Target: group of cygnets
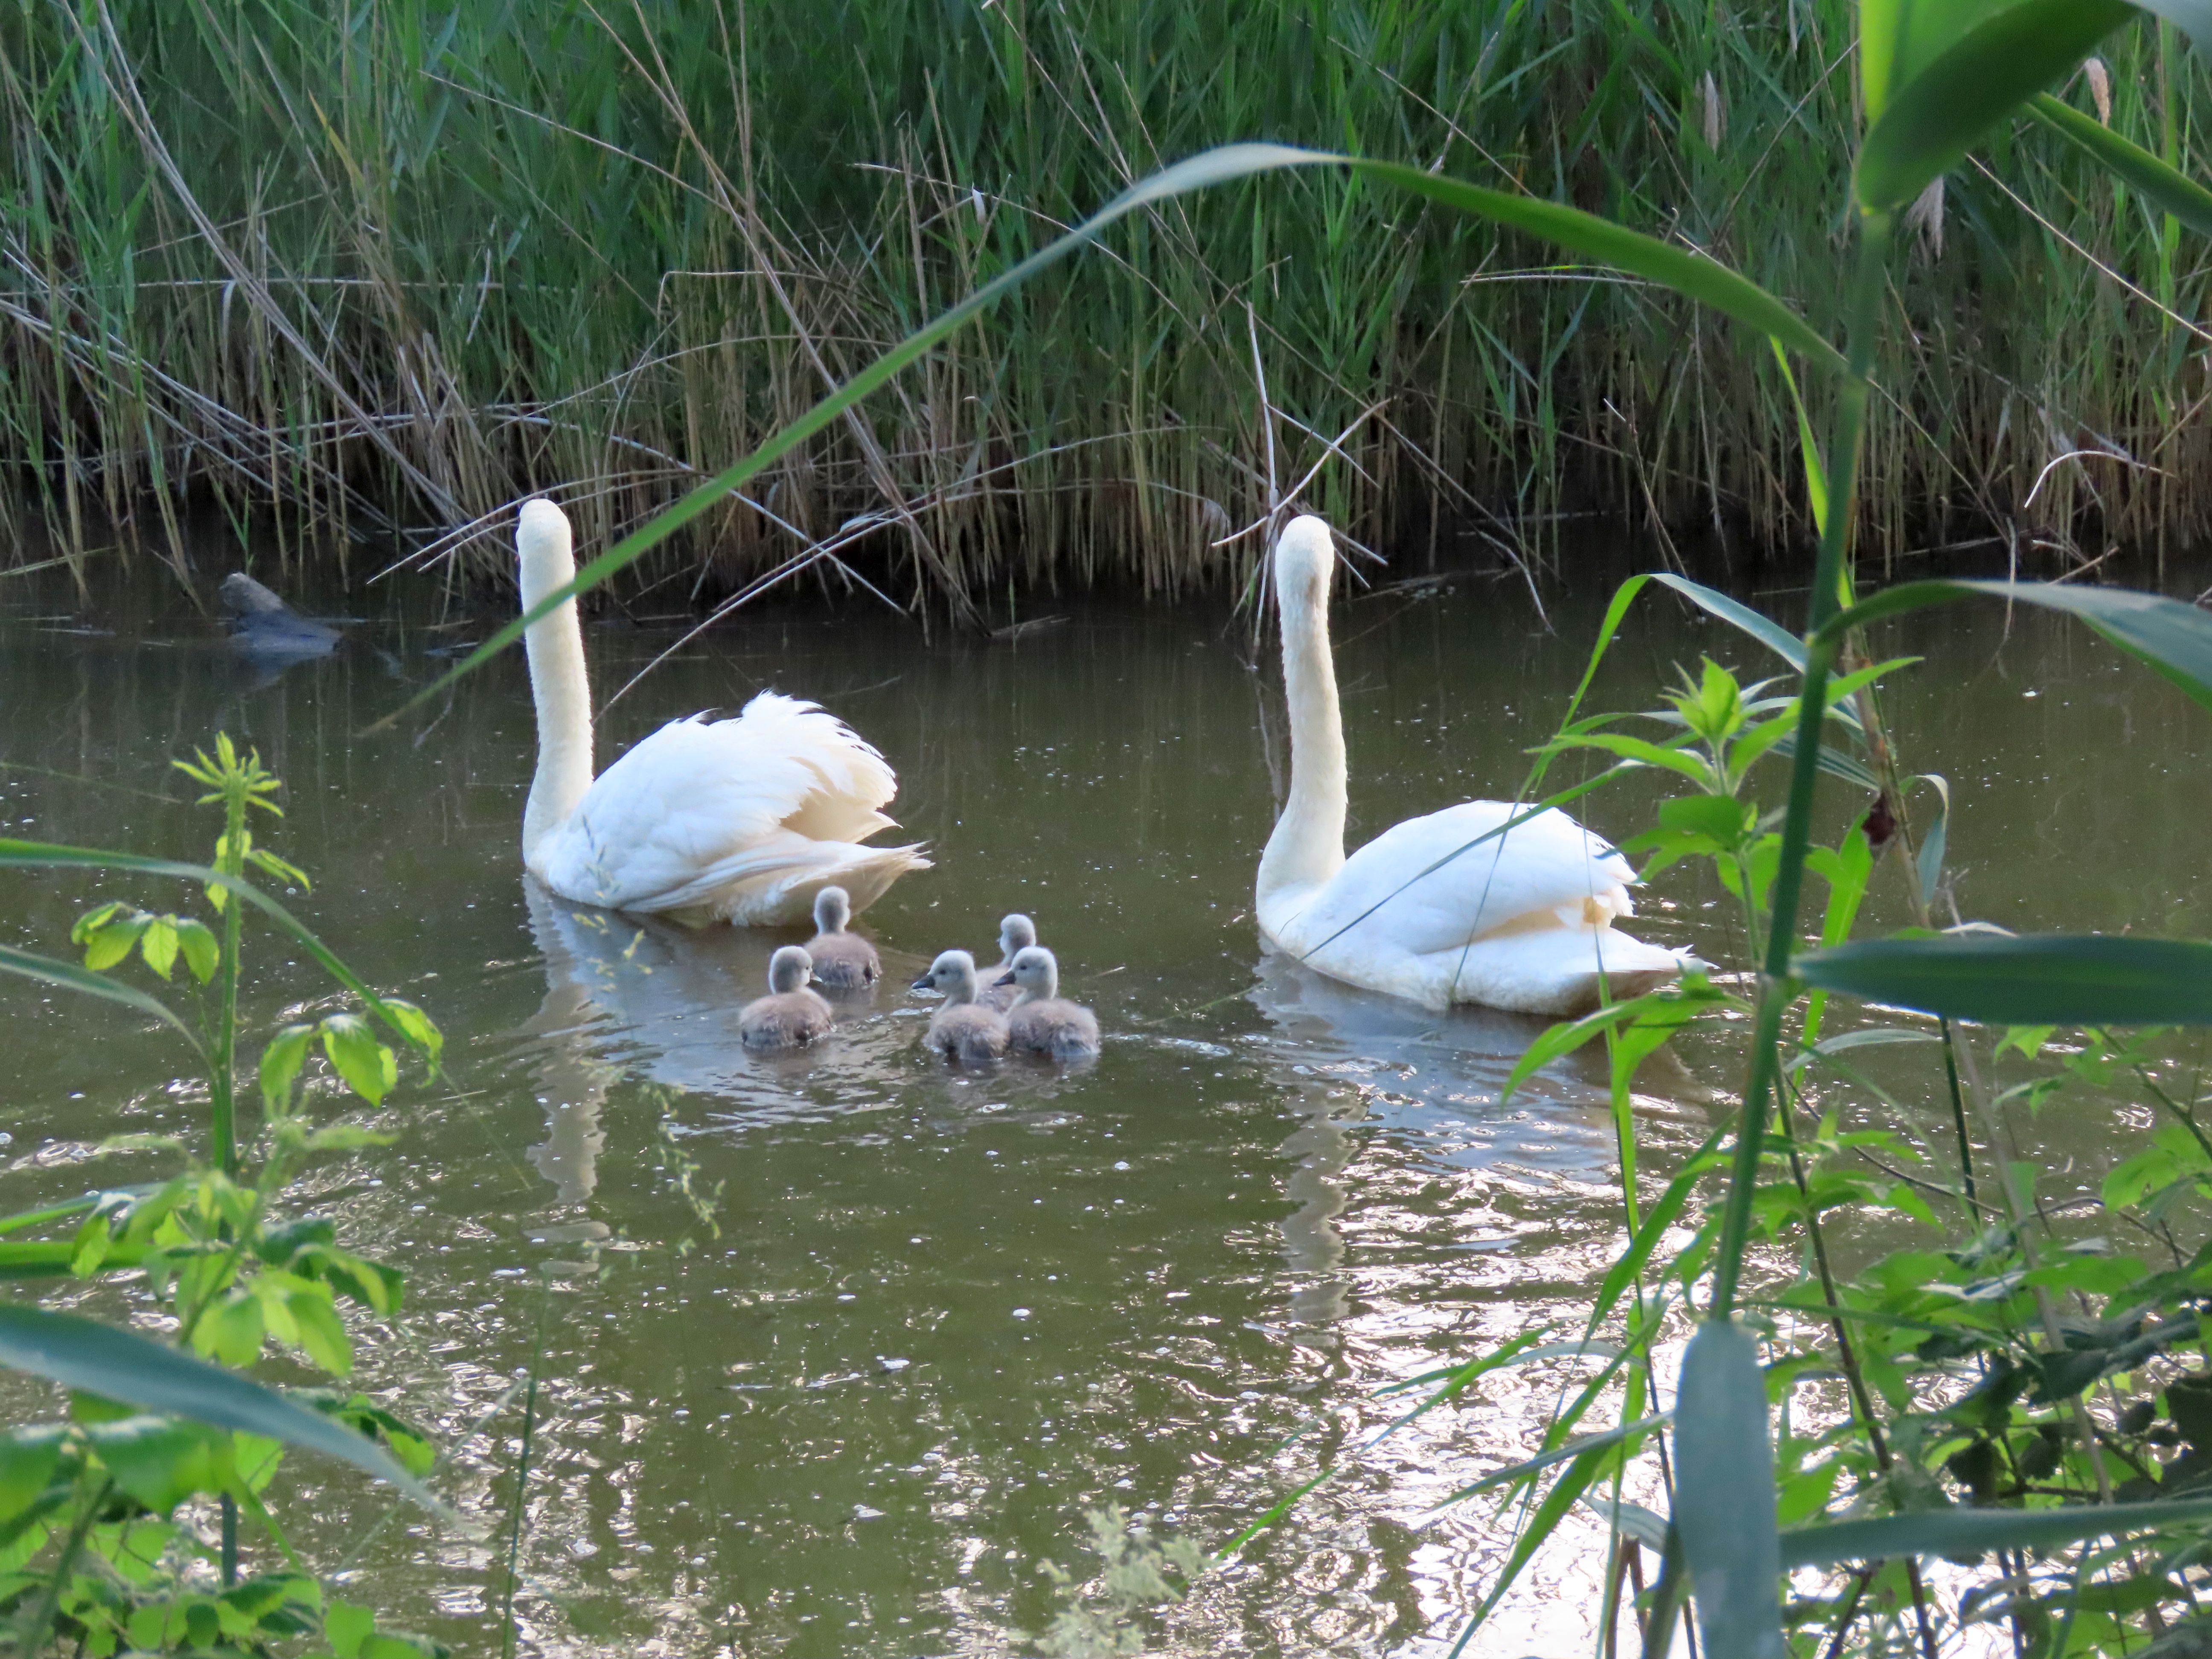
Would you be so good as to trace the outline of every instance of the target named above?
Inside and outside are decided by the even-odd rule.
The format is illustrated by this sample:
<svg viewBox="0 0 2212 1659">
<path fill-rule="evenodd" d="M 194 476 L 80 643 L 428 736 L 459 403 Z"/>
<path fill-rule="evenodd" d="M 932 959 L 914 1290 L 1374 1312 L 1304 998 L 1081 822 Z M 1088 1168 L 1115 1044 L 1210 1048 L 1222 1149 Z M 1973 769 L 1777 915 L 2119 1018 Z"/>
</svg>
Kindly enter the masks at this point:
<svg viewBox="0 0 2212 1659">
<path fill-rule="evenodd" d="M 1015 912 L 1002 918 L 999 940 L 1001 960 L 995 969 L 980 971 L 969 951 L 944 951 L 911 989 L 938 991 L 944 1000 L 929 1021 L 925 1039 L 931 1048 L 959 1065 L 983 1066 L 1017 1051 L 1064 1062 L 1095 1057 L 1099 1048 L 1098 1024 L 1091 1010 L 1059 996 L 1057 958 L 1037 942 L 1035 924 L 1028 915 Z M 812 986 L 854 990 L 872 988 L 882 977 L 880 959 L 870 942 L 848 931 L 851 906 L 846 890 L 834 885 L 822 888 L 813 907 L 817 935 L 805 945 L 777 948 L 769 962 L 769 994 L 747 1005 L 739 1014 L 739 1040 L 751 1050 L 775 1051 L 798 1048 L 825 1037 L 832 1024 L 831 1006 Z"/>
</svg>

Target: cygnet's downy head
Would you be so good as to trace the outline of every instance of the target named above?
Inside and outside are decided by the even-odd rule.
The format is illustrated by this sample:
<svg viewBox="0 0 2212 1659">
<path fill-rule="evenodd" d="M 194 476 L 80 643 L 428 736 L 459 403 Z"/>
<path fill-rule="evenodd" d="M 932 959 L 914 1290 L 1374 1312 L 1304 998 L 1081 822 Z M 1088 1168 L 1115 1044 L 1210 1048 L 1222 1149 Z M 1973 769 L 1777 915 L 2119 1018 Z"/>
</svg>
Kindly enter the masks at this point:
<svg viewBox="0 0 2212 1659">
<path fill-rule="evenodd" d="M 995 982 L 1000 986 L 1015 985 L 1028 997 L 1042 1000 L 1053 1000 L 1058 994 L 1058 973 L 1055 956 L 1046 947 L 1034 945 L 1024 949 L 1013 957 L 1009 972 Z"/>
<path fill-rule="evenodd" d="M 801 946 L 787 945 L 778 949 L 772 954 L 769 970 L 769 989 L 775 994 L 786 994 L 799 990 L 807 984 L 811 975 L 812 962 L 807 951 Z"/>
<path fill-rule="evenodd" d="M 933 989 L 944 994 L 951 1003 L 975 1001 L 976 994 L 976 969 L 970 953 L 961 950 L 950 950 L 939 954 L 927 974 L 914 982 L 911 988 L 917 991 Z"/>
<path fill-rule="evenodd" d="M 844 931 L 851 915 L 850 897 L 842 887 L 832 884 L 821 888 L 814 902 L 813 914 L 817 930 L 821 934 L 836 934 Z"/>
<path fill-rule="evenodd" d="M 1023 913 L 1010 913 L 1002 918 L 999 936 L 1001 960 L 1008 962 L 1021 950 L 1036 945 L 1037 938 L 1036 925 L 1030 917 Z"/>
<path fill-rule="evenodd" d="M 1326 607 L 1336 557 L 1333 535 L 1326 520 L 1309 514 L 1295 519 L 1281 532 L 1274 550 L 1276 589 L 1279 601 L 1285 608 Z"/>
</svg>

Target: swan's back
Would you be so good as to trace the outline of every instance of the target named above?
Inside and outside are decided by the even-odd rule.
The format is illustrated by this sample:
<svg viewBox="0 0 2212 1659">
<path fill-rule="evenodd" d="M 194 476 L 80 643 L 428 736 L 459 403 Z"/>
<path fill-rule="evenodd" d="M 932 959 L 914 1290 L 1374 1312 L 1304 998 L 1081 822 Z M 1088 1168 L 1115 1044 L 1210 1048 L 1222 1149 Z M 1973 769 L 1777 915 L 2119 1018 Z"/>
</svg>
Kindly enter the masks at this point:
<svg viewBox="0 0 2212 1659">
<path fill-rule="evenodd" d="M 1337 876 L 1274 920 L 1278 943 L 1297 952 L 1322 949 L 1332 936 L 1387 939 L 1394 949 L 1415 955 L 1462 947 L 1471 940 L 1501 933 L 1603 924 L 1632 913 L 1633 869 L 1617 851 L 1558 809 L 1548 809 L 1498 836 L 1492 833 L 1528 809 L 1497 801 L 1471 801 L 1394 825 L 1350 856 Z"/>
<path fill-rule="evenodd" d="M 665 914 L 684 921 L 732 921 L 755 926 L 802 920 L 821 885 L 834 882 L 850 890 L 854 910 L 863 908 L 902 872 L 929 866 L 918 847 L 872 848 L 856 842 L 894 823 L 880 809 L 896 794 L 896 777 L 879 753 L 817 704 L 763 691 L 733 720 L 698 715 L 672 721 L 632 746 L 594 781 L 550 851 L 545 880 L 559 892 L 611 908 Z"/>
</svg>

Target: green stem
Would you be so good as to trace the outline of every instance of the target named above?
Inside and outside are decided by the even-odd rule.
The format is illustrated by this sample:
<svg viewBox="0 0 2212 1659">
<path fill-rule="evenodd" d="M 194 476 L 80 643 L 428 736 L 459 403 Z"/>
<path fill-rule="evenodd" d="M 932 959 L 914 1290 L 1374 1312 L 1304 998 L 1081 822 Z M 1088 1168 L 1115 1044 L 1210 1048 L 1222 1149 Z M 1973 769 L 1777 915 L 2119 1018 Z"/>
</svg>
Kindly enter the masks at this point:
<svg viewBox="0 0 2212 1659">
<path fill-rule="evenodd" d="M 536 1424 L 539 1374 L 545 1351 L 547 1316 L 550 1310 L 550 1283 L 541 1280 L 540 1310 L 526 1396 L 520 1448 L 517 1465 L 513 1519 L 508 1545 L 507 1583 L 502 1615 L 502 1653 L 506 1659 L 514 1659 L 519 1632 L 514 1620 L 514 1601 L 519 1583 L 520 1553 L 526 1520 L 526 1492 Z"/>
<path fill-rule="evenodd" d="M 23 1629 L 22 1653 L 29 1659 L 34 1659 L 51 1633 L 67 1580 L 91 1530 L 113 1488 L 112 1478 L 104 1478 L 79 1514 L 64 1542 L 50 1581 L 39 1600 L 35 1613 Z"/>
<path fill-rule="evenodd" d="M 1758 1178 L 1765 1123 L 1780 1073 L 1779 1043 L 1784 1015 L 1791 999 L 1789 981 L 1817 779 L 1817 762 L 1834 646 L 1814 636 L 1839 608 L 1890 228 L 1887 217 L 1869 216 L 1862 221 L 1859 263 L 1850 296 L 1849 349 L 1851 377 L 1843 382 L 1826 465 L 1832 502 L 1816 563 L 1789 799 L 1783 830 L 1753 1036 L 1751 1067 L 1718 1246 L 1709 1317 L 1724 1321 L 1735 1305 Z"/>
<path fill-rule="evenodd" d="M 216 1165 L 225 1176 L 234 1177 L 238 1171 L 235 1119 L 235 1059 L 238 989 L 243 908 L 234 892 L 223 893 L 223 934 L 220 963 L 219 1012 L 210 1085 L 211 1128 Z M 242 878 L 246 799 L 242 782 L 225 779 L 225 837 L 217 868 L 234 878 Z"/>
</svg>

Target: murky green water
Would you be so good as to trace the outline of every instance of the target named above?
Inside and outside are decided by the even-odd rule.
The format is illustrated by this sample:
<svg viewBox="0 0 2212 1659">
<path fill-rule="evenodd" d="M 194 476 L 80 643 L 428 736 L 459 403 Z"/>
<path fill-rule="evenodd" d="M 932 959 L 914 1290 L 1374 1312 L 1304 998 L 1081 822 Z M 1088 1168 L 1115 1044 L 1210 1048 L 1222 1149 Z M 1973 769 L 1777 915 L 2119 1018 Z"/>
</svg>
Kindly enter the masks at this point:
<svg viewBox="0 0 2212 1659">
<path fill-rule="evenodd" d="M 1093 1069 L 951 1077 L 916 1048 L 924 1009 L 899 988 L 848 1006 L 827 1052 L 799 1062 L 749 1060 L 733 1034 L 775 939 L 682 933 L 569 908 L 525 888 L 515 845 L 532 736 L 520 658 L 478 677 L 430 721 L 366 733 L 471 629 L 426 629 L 376 590 L 339 656 L 259 677 L 188 620 L 79 623 L 21 584 L 0 624 L 0 818 L 9 833 L 198 856 L 210 832 L 167 760 L 222 728 L 254 743 L 289 785 L 275 846 L 319 878 L 298 908 L 368 978 L 421 1000 L 453 1036 L 453 1093 L 406 1092 L 380 1120 L 398 1144 L 314 1174 L 313 1202 L 409 1274 L 409 1317 L 364 1349 L 364 1381 L 454 1449 L 444 1486 L 468 1523 L 440 1529 L 301 1458 L 282 1515 L 317 1564 L 353 1563 L 366 1597 L 470 1653 L 493 1649 L 521 1418 L 513 1386 L 544 1345 L 519 1606 L 527 1647 L 556 1654 L 912 1655 L 1002 1651 L 1056 1606 L 1039 1561 L 1076 1561 L 1083 1510 L 1112 1499 L 1214 1545 L 1386 1416 L 1376 1387 L 1550 1321 L 1565 1332 L 1621 1235 L 1609 1129 L 1594 1075 L 1567 1066 L 1500 1110 L 1497 1087 L 1535 1024 L 1472 1013 L 1437 1019 L 1261 960 L 1247 908 L 1279 776 L 1279 709 L 1216 614 L 1102 611 L 1018 647 L 933 642 L 884 615 L 774 612 L 689 649 L 614 708 L 601 757 L 667 717 L 773 686 L 821 699 L 883 748 L 902 776 L 897 813 L 939 860 L 866 915 L 897 988 L 940 947 L 987 948 L 1001 911 L 1029 909 L 1109 1035 Z M 2212 724 L 2157 679 L 2063 624 L 1988 610 L 1926 620 L 1898 640 L 1932 660 L 1897 681 L 1890 708 L 1915 766 L 1948 775 L 1958 805 L 1950 840 L 1967 911 L 2007 924 L 2212 933 L 2199 802 Z M 1176 1615 L 1183 1651 L 1439 1652 L 1504 1556 L 1506 1530 L 1480 1506 L 1429 1516 L 1435 1499 L 1527 1449 L 1572 1363 L 1501 1374 L 1364 1457 Z M 1375 597 L 1338 613 L 1358 836 L 1469 794 L 1509 793 L 1578 672 L 1595 613 L 1571 606 L 1547 637 L 1512 590 L 1472 583 L 1437 598 Z M 91 1159 L 103 1136 L 201 1126 L 172 1045 L 120 1016 L 12 985 L 6 1010 L 0 1207 L 157 1174 L 155 1155 Z M 1570 1523 L 1475 1651 L 1569 1653 L 1587 1645 L 1596 1597 L 1595 1524 Z M 1705 1136 L 1737 1076 L 1718 1041 L 1688 1044 L 1648 1074 L 1639 1131 L 1657 1168 Z M 1764 673 L 1738 637 L 1656 605 L 1630 623 L 1600 703 L 1644 707 L 1655 677 L 1706 650 Z M 1658 881 L 1638 932 L 1737 961 L 1718 890 L 1685 868 Z M 2117 1124 L 2079 1111 L 2022 1127 L 2051 1198 L 2094 1187 Z M 55 951 L 96 885 L 14 877 L 0 886 L 0 939 Z M 602 696 L 673 636 L 621 625 L 586 630 Z M 262 1030 L 309 994 L 264 939 L 248 1002 Z M 1594 800 L 1586 817 L 1618 837 L 1646 821 L 1648 790 Z"/>
</svg>

